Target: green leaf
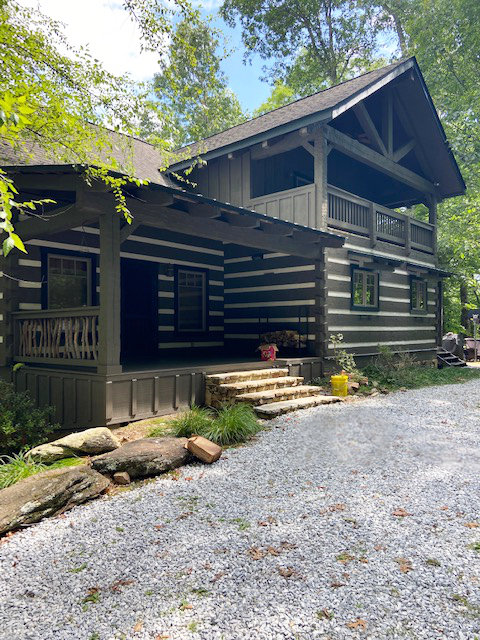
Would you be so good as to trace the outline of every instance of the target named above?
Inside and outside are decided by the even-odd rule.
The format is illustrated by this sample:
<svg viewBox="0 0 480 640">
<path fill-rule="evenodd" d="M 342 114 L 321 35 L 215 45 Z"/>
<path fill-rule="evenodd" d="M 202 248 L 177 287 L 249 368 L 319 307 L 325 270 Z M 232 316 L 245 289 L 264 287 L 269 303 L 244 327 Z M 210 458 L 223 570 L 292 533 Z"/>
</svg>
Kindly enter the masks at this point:
<svg viewBox="0 0 480 640">
<path fill-rule="evenodd" d="M 16 248 L 25 253 L 27 253 L 26 249 L 23 242 L 19 236 L 15 233 L 11 233 L 9 238 L 13 239 L 14 245 Z"/>
</svg>

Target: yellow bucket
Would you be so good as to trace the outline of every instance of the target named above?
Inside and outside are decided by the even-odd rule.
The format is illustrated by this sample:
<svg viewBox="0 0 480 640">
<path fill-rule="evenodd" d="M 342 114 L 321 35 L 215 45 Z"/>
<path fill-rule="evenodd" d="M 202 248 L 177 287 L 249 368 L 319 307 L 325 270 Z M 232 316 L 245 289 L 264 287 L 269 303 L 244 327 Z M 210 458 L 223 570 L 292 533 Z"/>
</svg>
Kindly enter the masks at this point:
<svg viewBox="0 0 480 640">
<path fill-rule="evenodd" d="M 330 377 L 332 389 L 332 394 L 335 396 L 348 396 L 348 375 L 334 375 Z"/>
</svg>

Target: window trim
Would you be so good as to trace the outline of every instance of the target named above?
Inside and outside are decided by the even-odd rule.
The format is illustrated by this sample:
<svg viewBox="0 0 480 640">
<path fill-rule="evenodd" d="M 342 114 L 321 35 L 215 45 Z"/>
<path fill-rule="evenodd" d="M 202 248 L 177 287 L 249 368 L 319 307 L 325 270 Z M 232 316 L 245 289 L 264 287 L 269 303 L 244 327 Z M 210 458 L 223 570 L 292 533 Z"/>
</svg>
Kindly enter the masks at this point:
<svg viewBox="0 0 480 640">
<path fill-rule="evenodd" d="M 94 253 L 73 251 L 48 247 L 41 247 L 41 279 L 42 283 L 41 290 L 41 305 L 42 309 L 49 310 L 49 297 L 48 284 L 49 280 L 48 265 L 50 256 L 61 258 L 77 258 L 87 260 L 87 281 L 88 285 L 87 296 L 89 303 L 86 308 L 98 305 L 97 282 L 97 270 L 98 256 Z"/>
<path fill-rule="evenodd" d="M 410 290 L 410 313 L 417 315 L 426 315 L 428 312 L 428 283 L 427 279 L 417 276 L 411 274 L 409 278 Z M 423 283 L 425 291 L 425 307 L 424 309 L 414 306 L 412 296 L 412 287 L 414 281 Z M 418 292 L 417 294 L 417 303 L 418 301 Z"/>
<path fill-rule="evenodd" d="M 380 306 L 379 302 L 380 282 L 380 274 L 378 270 L 376 270 L 351 264 L 350 269 L 350 286 L 351 290 L 350 305 L 351 310 L 360 310 L 368 312 L 374 312 L 379 310 Z M 363 273 L 370 273 L 374 275 L 376 279 L 376 298 L 375 305 L 370 306 L 362 305 L 358 305 L 354 303 L 354 275 L 355 271 L 359 271 Z M 365 283 L 365 276 L 362 281 Z"/>
<path fill-rule="evenodd" d="M 178 265 L 175 265 L 174 278 L 174 303 L 175 333 L 182 336 L 188 335 L 203 336 L 209 332 L 209 270 L 202 268 Z M 182 329 L 179 325 L 179 272 L 193 272 L 203 274 L 204 279 L 203 298 L 204 309 L 203 318 L 203 329 Z"/>
</svg>

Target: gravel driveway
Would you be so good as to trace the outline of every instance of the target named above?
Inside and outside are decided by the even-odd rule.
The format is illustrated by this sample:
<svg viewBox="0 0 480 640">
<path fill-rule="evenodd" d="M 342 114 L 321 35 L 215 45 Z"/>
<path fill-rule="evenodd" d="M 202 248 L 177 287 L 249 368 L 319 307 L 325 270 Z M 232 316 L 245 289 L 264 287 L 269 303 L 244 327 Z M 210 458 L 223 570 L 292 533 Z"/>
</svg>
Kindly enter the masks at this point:
<svg viewBox="0 0 480 640">
<path fill-rule="evenodd" d="M 0 546 L 0 639 L 5 640 L 111 640 L 115 639 L 156 640 L 210 639 L 221 640 L 384 638 L 480 638 L 480 447 L 480 383 L 476 382 L 400 393 L 351 404 L 325 406 L 278 418 L 250 446 L 229 450 L 221 461 L 211 467 L 195 465 L 117 496 L 102 499 L 15 535 Z"/>
</svg>

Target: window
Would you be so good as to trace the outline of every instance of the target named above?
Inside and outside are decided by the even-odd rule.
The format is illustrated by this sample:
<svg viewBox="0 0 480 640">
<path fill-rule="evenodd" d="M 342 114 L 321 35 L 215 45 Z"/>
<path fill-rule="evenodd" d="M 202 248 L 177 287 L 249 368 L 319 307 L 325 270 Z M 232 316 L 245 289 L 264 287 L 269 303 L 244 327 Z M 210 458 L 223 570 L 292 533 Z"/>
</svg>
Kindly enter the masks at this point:
<svg viewBox="0 0 480 640">
<path fill-rule="evenodd" d="M 358 267 L 352 267 L 352 299 L 351 297 L 352 308 L 375 310 L 379 307 L 379 273 Z"/>
<path fill-rule="evenodd" d="M 177 330 L 183 332 L 202 332 L 206 330 L 206 302 L 207 298 L 206 291 L 206 271 L 185 269 L 177 269 L 177 276 L 176 299 L 177 321 Z"/>
<path fill-rule="evenodd" d="M 48 308 L 53 309 L 72 308 L 91 305 L 91 259 L 87 258 L 72 256 L 65 256 L 53 254 L 48 254 L 47 288 L 48 294 Z"/>
<path fill-rule="evenodd" d="M 410 282 L 410 289 L 411 311 L 427 313 L 427 284 L 425 280 L 412 276 Z"/>
</svg>

